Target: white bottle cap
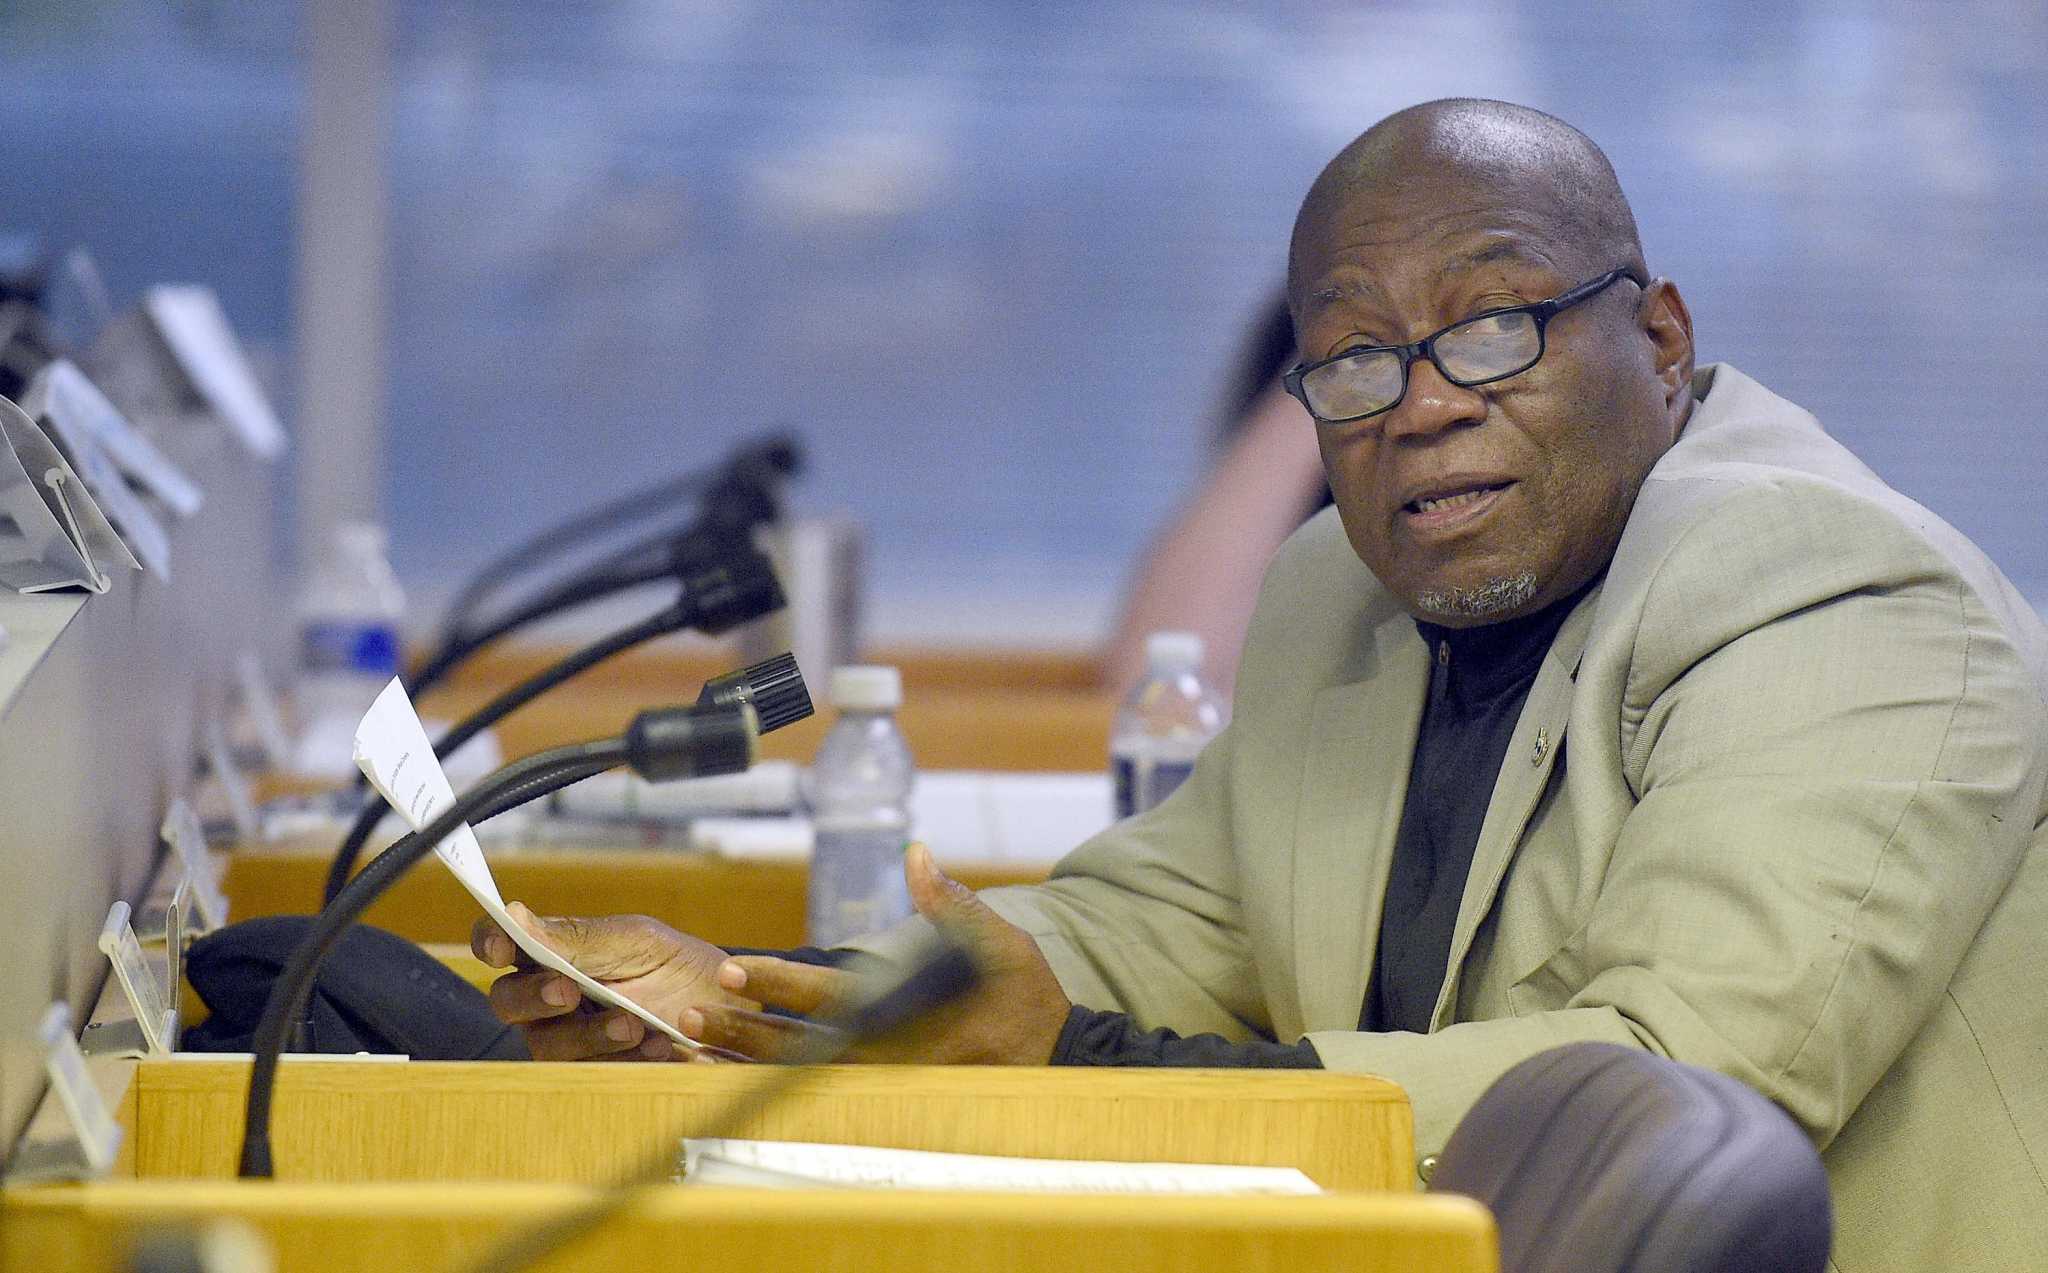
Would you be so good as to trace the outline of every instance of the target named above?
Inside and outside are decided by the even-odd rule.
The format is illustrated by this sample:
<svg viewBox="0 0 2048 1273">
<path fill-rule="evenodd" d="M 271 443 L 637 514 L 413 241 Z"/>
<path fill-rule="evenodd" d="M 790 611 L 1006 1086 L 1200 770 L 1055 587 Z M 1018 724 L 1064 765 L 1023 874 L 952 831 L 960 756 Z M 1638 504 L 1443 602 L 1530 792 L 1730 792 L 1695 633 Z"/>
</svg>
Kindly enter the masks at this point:
<svg viewBox="0 0 2048 1273">
<path fill-rule="evenodd" d="M 1168 676 L 1198 669 L 1202 662 L 1205 650 L 1203 639 L 1197 634 L 1181 631 L 1164 631 L 1151 633 L 1147 639 L 1147 659 L 1152 675 Z"/>
<path fill-rule="evenodd" d="M 901 705 L 902 689 L 899 669 L 892 666 L 841 666 L 833 669 L 830 680 L 830 698 L 834 707 L 842 711 L 892 711 Z"/>
</svg>

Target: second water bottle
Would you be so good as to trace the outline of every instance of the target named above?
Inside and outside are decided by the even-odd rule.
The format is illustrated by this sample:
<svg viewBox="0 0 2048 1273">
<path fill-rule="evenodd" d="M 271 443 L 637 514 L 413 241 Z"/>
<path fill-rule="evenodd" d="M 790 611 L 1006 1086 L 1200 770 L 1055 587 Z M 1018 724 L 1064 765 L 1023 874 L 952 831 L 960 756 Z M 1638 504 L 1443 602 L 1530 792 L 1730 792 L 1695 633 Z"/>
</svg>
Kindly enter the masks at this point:
<svg viewBox="0 0 2048 1273">
<path fill-rule="evenodd" d="M 902 696 L 899 671 L 894 667 L 856 666 L 833 669 L 829 697 L 839 715 L 805 776 L 802 789 L 816 831 L 807 902 L 808 942 L 824 948 L 888 927 L 910 916 L 912 909 L 902 868 L 910 831 L 909 799 L 915 776 L 911 754 L 893 716 Z"/>
</svg>

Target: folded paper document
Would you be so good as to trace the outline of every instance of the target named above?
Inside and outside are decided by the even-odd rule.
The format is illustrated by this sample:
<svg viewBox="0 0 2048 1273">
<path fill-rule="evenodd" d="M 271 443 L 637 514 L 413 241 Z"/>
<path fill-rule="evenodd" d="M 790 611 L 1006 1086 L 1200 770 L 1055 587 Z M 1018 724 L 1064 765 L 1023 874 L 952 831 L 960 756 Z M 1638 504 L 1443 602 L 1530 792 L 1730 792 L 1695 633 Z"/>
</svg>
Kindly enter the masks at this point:
<svg viewBox="0 0 2048 1273">
<path fill-rule="evenodd" d="M 382 691 L 358 727 L 354 742 L 354 758 L 372 785 L 416 832 L 454 804 L 456 797 L 402 683 L 396 677 Z M 433 849 L 482 907 L 535 963 L 568 976 L 592 1000 L 621 1007 L 690 1050 L 701 1046 L 655 1014 L 588 976 L 533 936 L 510 915 L 471 828 L 465 823 Z"/>
<path fill-rule="evenodd" d="M 1317 1194 L 1322 1190 L 1299 1169 L 1263 1166 L 1058 1160 L 959 1154 L 827 1144 L 688 1137 L 681 1142 L 683 1183 L 779 1187 L 839 1187 L 1012 1192 L 1152 1194 Z"/>
</svg>

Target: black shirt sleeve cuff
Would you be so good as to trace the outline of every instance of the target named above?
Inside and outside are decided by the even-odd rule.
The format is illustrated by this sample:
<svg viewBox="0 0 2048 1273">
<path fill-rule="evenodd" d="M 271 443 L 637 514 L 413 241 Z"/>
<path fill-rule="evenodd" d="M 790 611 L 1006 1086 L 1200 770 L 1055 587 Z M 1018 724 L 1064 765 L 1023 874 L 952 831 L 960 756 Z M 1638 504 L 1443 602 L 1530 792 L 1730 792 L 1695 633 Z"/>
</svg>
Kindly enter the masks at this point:
<svg viewBox="0 0 2048 1273">
<path fill-rule="evenodd" d="M 1266 1040 L 1234 1042 L 1212 1033 L 1183 1037 L 1166 1028 L 1141 1032 L 1127 1014 L 1096 1011 L 1077 1005 L 1071 1009 L 1050 1058 L 1050 1064 L 1080 1066 L 1321 1069 L 1320 1058 L 1306 1039 L 1291 1045 Z"/>
</svg>

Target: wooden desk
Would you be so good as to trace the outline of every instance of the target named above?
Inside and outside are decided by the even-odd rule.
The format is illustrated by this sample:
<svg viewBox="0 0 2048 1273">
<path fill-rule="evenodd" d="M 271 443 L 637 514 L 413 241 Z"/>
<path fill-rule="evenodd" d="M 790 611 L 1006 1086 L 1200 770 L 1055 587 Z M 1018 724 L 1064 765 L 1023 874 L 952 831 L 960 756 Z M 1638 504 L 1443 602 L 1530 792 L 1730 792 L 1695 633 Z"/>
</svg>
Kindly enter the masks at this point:
<svg viewBox="0 0 2048 1273">
<path fill-rule="evenodd" d="M 1493 1221 L 1477 1203 L 1448 1196 L 1352 1195 L 1212 1198 L 946 1194 L 845 1190 L 795 1192 L 658 1188 L 644 1191 L 626 1213 L 536 1268 L 536 1273 L 691 1267 L 730 1273 L 838 1273 L 882 1269 L 897 1273 L 1046 1273 L 1105 1268 L 1125 1273 L 1495 1273 L 1497 1261 Z M 573 1186 L 524 1184 L 334 1185 L 115 1182 L 81 1187 L 10 1190 L 0 1201 L 7 1267 L 47 1273 L 84 1273 L 116 1268 L 144 1228 L 239 1219 L 269 1240 L 281 1270 L 381 1273 L 464 1268 L 506 1231 L 588 1199 L 591 1191 Z"/>
<path fill-rule="evenodd" d="M 1029 653 L 880 650 L 871 658 L 900 667 L 906 692 L 897 719 L 920 766 L 927 769 L 1086 771 L 1104 766 L 1116 699 L 1100 686 L 1096 666 L 1088 656 Z M 601 665 L 515 713 L 495 727 L 504 755 L 517 757 L 563 741 L 617 732 L 641 709 L 694 700 L 704 680 L 735 668 L 738 659 L 717 646 L 697 643 L 635 650 Z M 468 714 L 506 688 L 560 659 L 569 647 L 517 645 L 484 653 L 420 702 L 421 714 L 453 720 Z M 763 756 L 808 762 L 831 722 L 823 673 L 810 680 L 818 715 L 762 738 Z"/>
<path fill-rule="evenodd" d="M 545 913 L 570 915 L 647 914 L 716 944 L 785 948 L 803 944 L 807 865 L 799 862 L 752 862 L 652 850 L 554 849 L 492 853 L 491 868 L 507 900 L 530 900 Z M 334 845 L 321 841 L 239 850 L 227 856 L 224 886 L 234 920 L 316 911 Z M 418 942 L 467 942 L 472 925 L 483 912 L 444 866 L 429 860 L 412 869 L 367 911 L 363 921 Z M 971 888 L 1036 881 L 1044 877 L 1043 868 L 946 866 Z"/>
<path fill-rule="evenodd" d="M 1385 1079 L 1328 1073 L 991 1067 L 837 1066 L 821 1068 L 732 1135 L 957 1152 L 1130 1161 L 1173 1161 L 1295 1166 L 1329 1189 L 1410 1191 L 1413 1183 L 1412 1121 L 1404 1093 Z M 745 1065 L 311 1062 L 281 1066 L 271 1128 L 278 1180 L 298 1182 L 513 1180 L 588 1184 L 612 1179 L 703 1127 L 741 1093 L 789 1072 Z M 249 1065 L 242 1061 L 174 1060 L 139 1063 L 128 1103 L 135 1174 L 145 1178 L 226 1178 L 234 1175 Z"/>
</svg>

